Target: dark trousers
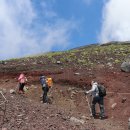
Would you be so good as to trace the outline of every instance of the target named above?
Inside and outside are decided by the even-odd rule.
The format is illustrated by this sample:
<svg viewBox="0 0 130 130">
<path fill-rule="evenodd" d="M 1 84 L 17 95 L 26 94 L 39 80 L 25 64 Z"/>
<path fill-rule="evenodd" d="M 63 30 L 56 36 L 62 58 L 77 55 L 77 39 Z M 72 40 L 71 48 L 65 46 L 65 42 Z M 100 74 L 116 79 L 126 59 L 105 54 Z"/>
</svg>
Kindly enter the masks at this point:
<svg viewBox="0 0 130 130">
<path fill-rule="evenodd" d="M 94 117 L 96 114 L 95 106 L 97 102 L 98 103 L 100 108 L 100 116 L 103 117 L 104 115 L 104 104 L 103 97 L 95 96 L 97 97 L 93 97 L 92 104 L 92 113 Z"/>
<path fill-rule="evenodd" d="M 47 103 L 48 101 L 47 92 L 48 94 L 49 88 L 47 86 L 42 88 L 43 92 L 43 103 Z"/>
<path fill-rule="evenodd" d="M 25 83 L 19 83 L 19 91 L 20 91 L 24 92 L 23 87 L 24 89 Z"/>
</svg>

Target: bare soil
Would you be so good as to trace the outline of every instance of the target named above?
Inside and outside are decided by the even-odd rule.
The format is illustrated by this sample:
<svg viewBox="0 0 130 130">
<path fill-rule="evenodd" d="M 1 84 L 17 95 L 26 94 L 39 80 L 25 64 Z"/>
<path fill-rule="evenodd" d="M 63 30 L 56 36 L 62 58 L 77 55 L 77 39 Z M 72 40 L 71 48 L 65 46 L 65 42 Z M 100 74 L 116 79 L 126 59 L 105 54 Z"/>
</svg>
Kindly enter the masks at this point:
<svg viewBox="0 0 130 130">
<path fill-rule="evenodd" d="M 17 73 L 13 74 L 4 74 L 0 79 L 0 87 L 8 101 L 6 106 L 6 110 L 4 118 L 4 121 L 2 121 L 2 113 L 1 116 L 1 128 L 5 128 L 13 130 L 31 130 L 35 129 L 39 130 L 43 129 L 48 130 L 54 130 L 52 129 L 61 130 L 110 130 L 126 130 L 128 126 L 128 119 L 130 115 L 130 88 L 129 86 L 130 82 L 129 77 L 130 79 L 130 74 L 122 72 L 119 70 L 106 70 L 98 68 L 90 71 L 84 69 L 80 69 L 75 71 L 72 67 L 68 69 L 66 68 L 62 70 L 62 73 L 57 74 L 53 73 L 48 75 L 45 71 L 44 73 L 49 77 L 52 77 L 54 81 L 54 85 L 49 91 L 48 96 L 50 100 L 50 104 L 43 104 L 40 97 L 42 93 L 41 86 L 39 82 L 39 76 L 40 72 L 35 73 L 33 72 L 27 72 L 26 75 L 28 79 L 27 87 L 29 88 L 24 95 L 19 95 L 18 93 L 14 94 L 10 94 L 9 91 L 11 89 L 17 89 L 17 79 L 18 75 Z M 99 118 L 95 119 L 90 118 L 90 114 L 88 105 L 84 91 L 90 89 L 90 80 L 95 79 L 99 82 L 103 83 L 107 88 L 107 95 L 104 101 L 105 105 L 106 119 L 100 120 Z M 112 105 L 116 102 L 116 106 L 112 110 Z M 97 106 L 97 113 L 99 113 L 99 107 Z M 92 97 L 88 96 L 90 102 Z M 70 120 L 74 118 L 79 121 Z M 75 75 L 76 71 L 80 75 Z"/>
<path fill-rule="evenodd" d="M 38 57 L 37 62 L 31 61 L 27 61 L 21 60 L 20 62 L 14 61 L 7 62 L 6 64 L 0 64 L 0 89 L 3 93 L 7 100 L 6 105 L 6 111 L 4 105 L 0 105 L 0 128 L 3 130 L 128 130 L 128 119 L 130 116 L 130 73 L 125 73 L 120 70 L 120 64 L 109 66 L 106 65 L 106 61 L 101 59 L 104 63 L 96 65 L 95 67 L 89 67 L 81 66 L 72 62 L 67 65 L 59 64 L 52 64 L 47 59 L 45 63 L 42 58 Z M 97 114 L 97 118 L 95 119 L 91 118 L 88 104 L 87 99 L 88 98 L 90 104 L 91 102 L 91 96 L 86 97 L 85 93 L 84 95 L 85 90 L 89 90 L 91 88 L 90 84 L 91 80 L 95 80 L 100 83 L 104 84 L 107 90 L 107 95 L 104 99 L 104 102 L 106 118 L 104 120 L 100 120 L 98 116 L 99 112 L 99 105 L 96 106 Z M 41 99 L 42 91 L 39 79 L 40 74 L 43 74 L 48 77 L 52 77 L 54 83 L 53 87 L 49 89 L 48 95 L 50 103 L 48 104 L 42 104 Z M 18 83 L 17 78 L 21 72 L 24 72 L 29 82 L 25 86 L 29 88 L 24 94 L 18 94 Z M 16 90 L 16 94 L 10 94 L 10 89 Z M 0 93 L 0 104 L 4 99 Z M 95 59 L 92 56 L 91 59 Z"/>
</svg>

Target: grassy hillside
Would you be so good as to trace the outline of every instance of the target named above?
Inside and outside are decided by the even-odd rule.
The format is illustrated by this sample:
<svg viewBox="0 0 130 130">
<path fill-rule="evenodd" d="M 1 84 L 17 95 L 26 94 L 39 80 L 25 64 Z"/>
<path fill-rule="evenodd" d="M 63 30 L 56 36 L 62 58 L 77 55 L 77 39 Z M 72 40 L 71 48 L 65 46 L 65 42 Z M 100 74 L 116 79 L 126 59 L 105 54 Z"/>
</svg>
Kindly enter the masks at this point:
<svg viewBox="0 0 130 130">
<path fill-rule="evenodd" d="M 122 44 L 124 43 L 116 44 L 112 44 L 108 43 L 110 44 L 99 45 L 95 44 L 74 49 L 62 52 L 52 52 L 37 56 L 21 58 L 19 59 L 12 59 L 4 61 L 0 61 L 0 69 L 1 73 L 4 69 L 5 72 L 6 70 L 9 71 L 18 70 L 16 71 L 34 70 L 45 69 L 46 67 L 55 68 L 59 67 L 59 65 L 63 67 L 95 67 L 100 64 L 101 64 L 107 67 L 107 66 L 112 65 L 114 66 L 117 65 L 119 66 L 130 53 L 130 44 Z"/>
</svg>

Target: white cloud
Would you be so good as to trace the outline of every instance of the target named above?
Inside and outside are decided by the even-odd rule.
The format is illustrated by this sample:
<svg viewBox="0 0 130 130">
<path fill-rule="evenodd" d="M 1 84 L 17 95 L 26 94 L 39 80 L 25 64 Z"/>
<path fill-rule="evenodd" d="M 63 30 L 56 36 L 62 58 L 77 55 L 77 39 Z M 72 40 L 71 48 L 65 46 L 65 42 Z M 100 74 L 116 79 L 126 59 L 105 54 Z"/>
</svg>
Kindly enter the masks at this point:
<svg viewBox="0 0 130 130">
<path fill-rule="evenodd" d="M 69 38 L 71 34 L 71 30 L 75 28 L 74 24 L 72 20 L 62 20 L 64 19 L 58 17 L 56 13 L 51 8 L 47 9 L 47 5 L 44 1 L 44 8 L 42 4 L 42 10 L 40 10 L 43 16 L 39 15 L 39 11 L 38 8 L 34 7 L 34 4 L 32 0 L 22 0 L 18 1 L 14 0 L 9 1 L 7 0 L 0 0 L 0 59 L 12 58 L 19 57 L 27 55 L 39 53 L 47 51 L 49 51 L 55 46 L 65 47 L 69 42 Z M 54 21 L 52 23 L 47 21 L 48 19 L 52 21 L 54 17 Z"/>
<path fill-rule="evenodd" d="M 44 1 L 41 2 L 42 10 L 42 14 L 46 17 L 52 18 L 53 17 L 57 17 L 56 11 L 55 13 L 51 8 L 51 4 Z M 55 3 L 55 1 L 53 0 L 51 0 L 51 3 Z M 49 6 L 48 7 L 48 5 L 49 5 Z"/>
<path fill-rule="evenodd" d="M 99 37 L 99 38 L 101 42 L 116 41 L 126 41 L 130 40 L 130 14 L 129 16 L 130 12 L 130 0 L 106 0 L 106 1 L 103 11 L 103 20 L 101 33 Z"/>
<path fill-rule="evenodd" d="M 62 20 L 60 22 L 60 20 L 54 25 L 56 26 L 50 26 L 50 25 L 43 28 L 43 32 L 47 35 L 46 36 L 42 38 L 42 42 L 46 45 L 46 48 L 43 48 L 48 50 L 52 49 L 50 48 L 56 45 L 61 45 L 63 49 L 64 48 L 69 44 L 69 38 L 71 34 L 71 30 L 73 30 L 73 28 L 76 28 L 73 21 L 69 21 L 67 22 L 66 20 L 66 22 Z"/>
</svg>

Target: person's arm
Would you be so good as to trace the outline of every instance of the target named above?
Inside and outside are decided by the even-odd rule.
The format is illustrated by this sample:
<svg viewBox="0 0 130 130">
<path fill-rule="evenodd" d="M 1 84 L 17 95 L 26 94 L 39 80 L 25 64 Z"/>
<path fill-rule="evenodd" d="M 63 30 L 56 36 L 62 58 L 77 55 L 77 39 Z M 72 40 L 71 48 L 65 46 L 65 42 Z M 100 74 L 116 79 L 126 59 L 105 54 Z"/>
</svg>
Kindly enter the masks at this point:
<svg viewBox="0 0 130 130">
<path fill-rule="evenodd" d="M 18 80 L 19 82 L 21 79 L 21 77 L 19 77 Z"/>
<path fill-rule="evenodd" d="M 87 91 L 86 90 L 86 94 L 93 93 L 91 92 L 95 91 L 96 87 L 96 85 L 92 85 L 92 86 L 91 90 Z"/>
<path fill-rule="evenodd" d="M 19 81 L 21 77 L 19 75 L 18 79 Z"/>
<path fill-rule="evenodd" d="M 23 77 L 23 75 L 20 75 L 18 79 L 19 82 Z"/>
</svg>

